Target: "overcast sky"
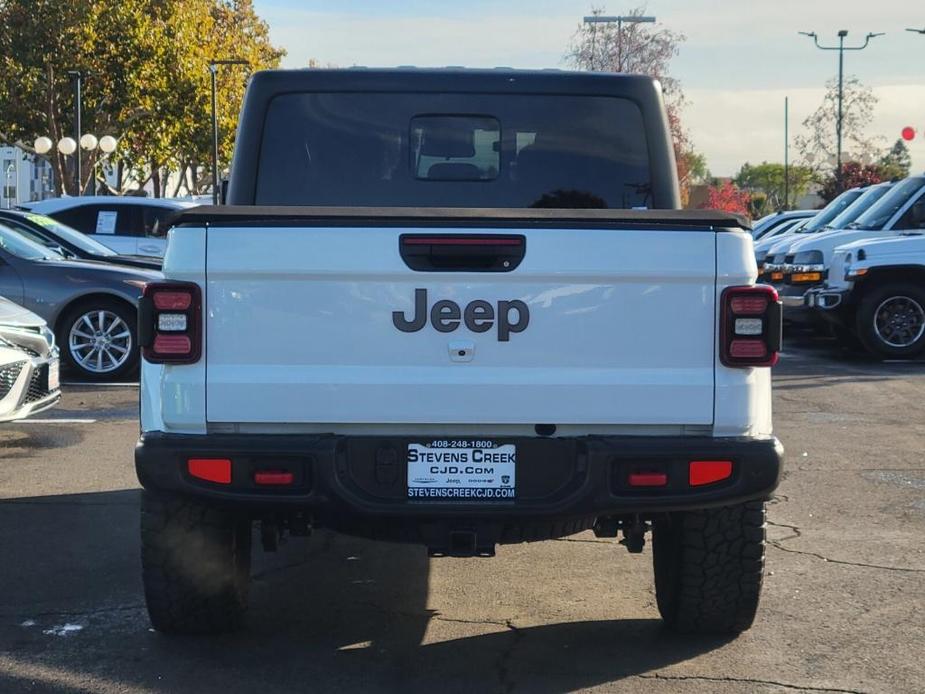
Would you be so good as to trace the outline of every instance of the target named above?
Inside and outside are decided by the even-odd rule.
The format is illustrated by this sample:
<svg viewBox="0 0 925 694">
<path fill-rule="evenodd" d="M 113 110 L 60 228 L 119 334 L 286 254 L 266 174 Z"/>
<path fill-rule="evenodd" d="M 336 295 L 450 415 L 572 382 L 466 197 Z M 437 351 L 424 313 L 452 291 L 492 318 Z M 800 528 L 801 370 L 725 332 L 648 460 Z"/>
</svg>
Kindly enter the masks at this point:
<svg viewBox="0 0 925 694">
<path fill-rule="evenodd" d="M 891 144 L 907 124 L 915 127 L 919 135 L 910 145 L 916 172 L 925 169 L 925 36 L 904 31 L 908 27 L 925 28 L 925 4 L 904 0 L 742 0 L 737 2 L 698 0 L 651 0 L 646 7 L 664 26 L 688 36 L 672 65 L 672 74 L 682 81 L 690 101 L 683 117 L 697 148 L 704 153 L 714 175 L 731 175 L 746 161 L 783 161 L 783 97 L 791 96 L 791 134 L 800 133 L 802 120 L 820 104 L 825 80 L 835 75 L 837 53 L 819 51 L 797 31 L 816 31 L 827 44 L 836 42 L 838 29 L 848 29 L 850 44 L 860 43 L 867 31 L 886 32 L 863 51 L 846 53 L 846 74 L 856 74 L 880 99 L 869 133 Z M 257 11 L 270 24 L 272 40 L 289 51 L 284 67 L 304 67 L 310 58 L 339 65 L 393 66 L 397 65 L 543 68 L 564 67 L 563 54 L 582 17 L 596 4 L 610 14 L 625 12 L 639 4 L 633 0 L 590 3 L 576 0 L 432 0 L 374 1 L 256 0 Z"/>
</svg>

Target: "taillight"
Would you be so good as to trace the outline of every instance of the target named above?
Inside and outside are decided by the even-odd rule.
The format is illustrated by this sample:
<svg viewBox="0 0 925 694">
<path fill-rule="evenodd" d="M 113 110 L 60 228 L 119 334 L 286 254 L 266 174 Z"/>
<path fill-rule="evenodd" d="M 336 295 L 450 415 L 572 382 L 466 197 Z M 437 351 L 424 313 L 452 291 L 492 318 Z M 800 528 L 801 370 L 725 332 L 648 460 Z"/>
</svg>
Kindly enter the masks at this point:
<svg viewBox="0 0 925 694">
<path fill-rule="evenodd" d="M 720 344 L 720 360 L 725 365 L 731 367 L 772 366 L 777 362 L 781 345 L 782 323 L 782 306 L 775 288 L 765 285 L 727 287 L 721 295 Z"/>
<path fill-rule="evenodd" d="M 144 358 L 151 363 L 189 364 L 197 362 L 201 355 L 202 342 L 201 323 L 201 291 L 198 284 L 183 282 L 146 283 L 139 305 L 139 338 Z"/>
</svg>

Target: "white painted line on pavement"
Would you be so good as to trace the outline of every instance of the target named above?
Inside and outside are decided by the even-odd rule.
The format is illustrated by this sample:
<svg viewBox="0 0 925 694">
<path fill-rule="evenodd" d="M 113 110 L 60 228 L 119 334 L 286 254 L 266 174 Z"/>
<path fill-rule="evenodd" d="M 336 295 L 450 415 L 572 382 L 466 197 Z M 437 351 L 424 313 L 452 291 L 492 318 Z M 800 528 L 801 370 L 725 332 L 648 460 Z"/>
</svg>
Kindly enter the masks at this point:
<svg viewBox="0 0 925 694">
<path fill-rule="evenodd" d="M 20 420 L 16 423 L 47 424 L 89 424 L 96 423 L 97 419 L 65 418 L 36 418 L 34 419 L 26 419 Z"/>
</svg>

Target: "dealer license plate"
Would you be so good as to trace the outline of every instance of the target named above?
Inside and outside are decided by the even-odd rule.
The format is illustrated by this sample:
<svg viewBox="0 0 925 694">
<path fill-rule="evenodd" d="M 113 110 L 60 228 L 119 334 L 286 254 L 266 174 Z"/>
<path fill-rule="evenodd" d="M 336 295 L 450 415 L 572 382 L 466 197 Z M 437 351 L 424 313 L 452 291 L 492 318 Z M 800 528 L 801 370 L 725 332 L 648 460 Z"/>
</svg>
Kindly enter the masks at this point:
<svg viewBox="0 0 925 694">
<path fill-rule="evenodd" d="M 48 365 L 48 390 L 53 391 L 58 390 L 60 386 L 60 378 L 59 359 L 52 359 Z"/>
<path fill-rule="evenodd" d="M 512 444 L 499 444 L 487 441 L 449 440 L 437 440 L 425 444 L 410 443 L 407 451 L 408 497 L 418 499 L 473 501 L 488 500 L 514 500 L 515 494 L 516 445 Z"/>
</svg>

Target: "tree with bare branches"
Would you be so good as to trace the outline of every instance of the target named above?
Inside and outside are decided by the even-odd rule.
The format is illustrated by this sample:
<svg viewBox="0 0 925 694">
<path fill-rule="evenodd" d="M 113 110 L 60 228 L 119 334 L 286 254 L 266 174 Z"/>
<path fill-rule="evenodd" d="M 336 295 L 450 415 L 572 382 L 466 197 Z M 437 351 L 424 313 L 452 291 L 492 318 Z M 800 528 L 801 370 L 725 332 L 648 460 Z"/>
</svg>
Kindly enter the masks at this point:
<svg viewBox="0 0 925 694">
<path fill-rule="evenodd" d="M 873 119 L 873 114 L 878 100 L 871 88 L 863 85 L 856 76 L 849 76 L 844 79 L 843 102 L 843 162 L 855 161 L 866 165 L 875 162 L 883 155 L 882 141 L 875 137 L 870 137 L 865 133 Z M 837 141 L 836 130 L 838 95 L 838 86 L 835 78 L 826 82 L 826 92 L 820 106 L 802 122 L 807 132 L 796 137 L 794 144 L 804 163 L 820 175 L 826 175 L 834 172 L 837 155 Z"/>
<path fill-rule="evenodd" d="M 615 23 L 593 23 L 580 25 L 573 36 L 565 60 L 570 66 L 584 70 L 604 72 L 621 72 L 647 75 L 656 79 L 661 83 L 676 156 L 683 203 L 687 202 L 689 186 L 707 171 L 704 158 L 694 150 L 690 135 L 681 123 L 681 113 L 686 102 L 681 83 L 670 74 L 670 63 L 679 52 L 680 44 L 686 40 L 685 35 L 671 30 L 659 24 L 624 22 L 620 31 Z M 627 16 L 640 17 L 646 15 L 646 6 L 641 6 L 628 11 Z M 603 8 L 596 7 L 591 10 L 592 16 L 602 16 Z"/>
</svg>

